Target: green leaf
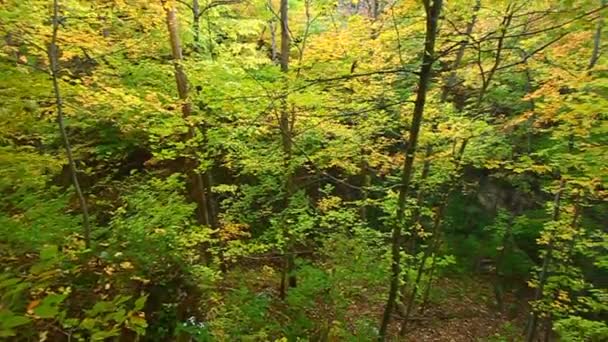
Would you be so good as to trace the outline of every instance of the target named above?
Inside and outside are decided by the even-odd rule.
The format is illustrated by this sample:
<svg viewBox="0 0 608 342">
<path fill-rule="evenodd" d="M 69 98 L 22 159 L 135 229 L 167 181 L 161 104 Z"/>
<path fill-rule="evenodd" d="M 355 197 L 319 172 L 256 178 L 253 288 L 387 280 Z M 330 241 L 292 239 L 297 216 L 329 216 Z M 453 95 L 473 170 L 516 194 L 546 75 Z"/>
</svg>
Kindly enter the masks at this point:
<svg viewBox="0 0 608 342">
<path fill-rule="evenodd" d="M 91 337 L 91 341 L 102 341 L 110 337 L 118 336 L 119 332 L 118 329 L 111 329 L 113 330 L 105 331 L 100 331 L 93 333 Z"/>
<path fill-rule="evenodd" d="M 129 318 L 128 327 L 140 335 L 146 334 L 145 333 L 145 331 L 147 327 L 148 326 L 146 321 L 145 318 L 144 318 L 137 316 L 132 316 Z"/>
<path fill-rule="evenodd" d="M 55 258 L 58 254 L 58 247 L 54 245 L 46 245 L 41 249 L 40 254 L 40 258 L 43 260 L 49 260 Z"/>
<path fill-rule="evenodd" d="M 104 320 L 109 321 L 109 320 L 113 320 L 115 322 L 120 324 L 121 323 L 125 321 L 126 317 L 126 310 L 124 309 L 120 309 L 115 312 L 107 315 Z"/>
<path fill-rule="evenodd" d="M 139 311 L 143 309 L 144 306 L 147 299 L 147 295 L 139 297 L 136 301 L 135 301 L 133 310 L 135 311 Z"/>
<path fill-rule="evenodd" d="M 105 301 L 96 302 L 92 309 L 87 312 L 87 314 L 91 317 L 97 316 L 98 314 L 106 312 L 113 311 L 116 306 L 113 302 Z"/>
<path fill-rule="evenodd" d="M 0 282 L 0 289 L 11 287 L 21 281 L 21 279 L 15 278 L 10 278 Z"/>
<path fill-rule="evenodd" d="M 41 318 L 54 318 L 58 315 L 60 311 L 58 306 L 64 301 L 68 294 L 49 294 L 42 300 L 41 304 L 34 309 L 34 313 Z"/>
<path fill-rule="evenodd" d="M 96 323 L 96 320 L 92 318 L 86 318 L 80 323 L 80 327 L 87 330 L 91 330 L 95 327 Z"/>
<path fill-rule="evenodd" d="M 9 329 L 24 325 L 30 322 L 30 319 L 26 317 L 22 316 L 12 315 L 14 316 L 7 317 L 3 317 L 2 320 L 1 325 L 2 329 Z"/>
<path fill-rule="evenodd" d="M 40 317 L 41 318 L 45 319 L 49 318 L 53 318 L 57 316 L 60 310 L 56 307 L 50 306 L 44 306 L 42 305 L 34 309 L 34 311 L 35 315 Z"/>
</svg>

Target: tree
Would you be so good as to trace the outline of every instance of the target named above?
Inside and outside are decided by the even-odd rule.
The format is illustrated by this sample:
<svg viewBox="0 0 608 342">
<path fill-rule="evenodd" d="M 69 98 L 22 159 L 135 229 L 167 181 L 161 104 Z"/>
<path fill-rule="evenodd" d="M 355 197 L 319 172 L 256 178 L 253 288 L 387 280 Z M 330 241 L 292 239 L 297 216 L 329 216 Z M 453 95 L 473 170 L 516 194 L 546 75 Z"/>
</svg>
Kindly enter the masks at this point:
<svg viewBox="0 0 608 342">
<path fill-rule="evenodd" d="M 283 152 L 285 175 L 284 196 L 284 205 L 286 209 L 290 206 L 290 202 L 295 191 L 295 185 L 292 173 L 292 168 L 291 163 L 293 150 L 292 143 L 292 131 L 294 124 L 295 116 L 290 115 L 288 107 L 287 98 L 284 98 L 281 103 L 279 125 L 281 137 Z M 287 287 L 296 287 L 297 283 L 295 272 L 295 258 L 293 246 L 294 242 L 290 236 L 288 222 L 282 222 L 286 243 L 284 273 L 281 279 L 281 296 L 285 297 L 287 291 Z M 281 46 L 280 51 L 280 68 L 283 73 L 287 74 L 289 70 L 290 53 L 289 12 L 289 4 L 287 0 L 281 0 L 280 5 Z"/>
<path fill-rule="evenodd" d="M 61 94 L 59 83 L 60 72 L 58 59 L 59 49 L 57 43 L 57 39 L 60 25 L 59 4 L 58 0 L 53 0 L 53 6 L 52 29 L 52 36 L 48 50 L 48 55 L 50 66 L 50 71 L 52 78 L 57 116 L 57 121 L 64 144 L 73 184 L 82 212 L 83 220 L 84 238 L 86 247 L 90 249 L 91 243 L 91 228 L 87 203 L 82 191 L 78 177 L 78 172 L 72 150 L 66 130 L 63 112 L 63 100 Z"/>
<path fill-rule="evenodd" d="M 401 233 L 403 223 L 405 208 L 409 190 L 409 186 L 413 171 L 413 167 L 420 129 L 424 112 L 424 108 L 426 101 L 427 90 L 429 86 L 432 70 L 432 66 L 435 60 L 434 55 L 438 21 L 442 5 L 442 1 L 424 1 L 424 6 L 426 14 L 426 34 L 420 76 L 412 120 L 401 178 L 399 197 L 397 205 L 396 224 L 393 229 L 391 245 L 392 264 L 391 269 L 391 278 L 390 287 L 379 332 L 380 340 L 385 340 L 389 323 L 393 312 L 399 286 L 400 273 Z"/>
<path fill-rule="evenodd" d="M 178 22 L 174 5 L 166 1 L 161 1 L 166 12 L 166 19 L 170 40 L 177 87 L 180 100 L 184 102 L 182 105 L 182 111 L 183 117 L 187 120 L 192 111 L 192 105 L 189 100 L 189 89 L 188 80 L 182 65 L 182 49 L 179 35 Z M 201 224 L 211 225 L 211 216 L 209 210 L 208 195 L 211 193 L 205 187 L 203 177 L 197 169 L 197 161 L 191 159 L 189 169 L 192 174 L 192 182 L 197 190 L 196 200 Z M 196 131 L 194 127 L 190 125 L 186 139 L 188 140 L 193 139 L 196 135 Z"/>
<path fill-rule="evenodd" d="M 604 222 L 608 221 L 606 199 L 606 60 L 602 55 L 606 2 L 597 0 L 497 1 L 463 0 L 418 2 L 274 0 L 235 1 L 231 0 L 95 0 L 31 1 L 3 0 L 0 9 L 0 264 L 0 337 L 18 340 L 174 340 L 388 340 L 398 338 L 393 318 L 401 324 L 400 335 L 409 340 L 445 339 L 521 339 L 527 313 L 531 338 L 583 341 L 606 341 L 608 328 L 604 322 L 608 242 Z M 481 329 L 467 329 L 471 314 Z M 428 325 L 449 318 L 449 328 Z"/>
</svg>

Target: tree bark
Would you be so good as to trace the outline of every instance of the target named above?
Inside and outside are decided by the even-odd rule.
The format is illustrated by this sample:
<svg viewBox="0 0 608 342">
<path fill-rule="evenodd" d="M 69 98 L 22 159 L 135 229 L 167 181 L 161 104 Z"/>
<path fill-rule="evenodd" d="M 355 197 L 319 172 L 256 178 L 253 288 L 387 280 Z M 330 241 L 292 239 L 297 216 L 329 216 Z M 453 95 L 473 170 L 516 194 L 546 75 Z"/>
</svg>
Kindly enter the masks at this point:
<svg viewBox="0 0 608 342">
<path fill-rule="evenodd" d="M 428 278 L 423 295 L 422 300 L 419 311 L 420 311 L 420 315 L 423 315 L 426 308 L 427 307 L 433 280 L 434 278 L 434 273 L 436 269 L 437 252 L 441 241 L 439 239 L 434 247 L 435 251 L 432 258 L 431 265 L 429 271 Z"/>
<path fill-rule="evenodd" d="M 373 19 L 378 19 L 378 17 L 380 13 L 380 1 L 382 0 L 372 0 L 373 4 L 371 5 L 373 6 L 372 11 L 372 15 Z"/>
<path fill-rule="evenodd" d="M 280 13 L 281 35 L 281 55 L 280 61 L 281 71 L 287 74 L 289 67 L 290 37 L 289 33 L 288 18 L 288 0 L 281 0 L 280 5 Z"/>
<path fill-rule="evenodd" d="M 424 189 L 424 183 L 428 177 L 430 170 L 431 165 L 430 160 L 433 150 L 433 146 L 429 143 L 426 148 L 425 155 L 422 172 L 420 178 L 420 183 L 416 197 L 416 206 L 413 212 L 411 222 L 415 229 L 420 223 L 422 205 L 424 205 L 424 198 L 425 194 Z M 417 238 L 416 232 L 413 232 L 409 242 L 410 242 L 406 247 L 410 253 L 415 253 Z"/>
<path fill-rule="evenodd" d="M 276 33 L 276 26 L 274 21 L 270 21 L 269 24 L 270 33 L 271 37 L 271 58 L 274 64 L 277 62 L 277 54 Z"/>
<path fill-rule="evenodd" d="M 199 0 L 193 0 L 192 4 L 193 22 L 194 45 L 194 49 L 197 53 L 201 51 L 200 35 L 200 19 L 201 15 L 200 10 L 200 5 Z"/>
<path fill-rule="evenodd" d="M 432 72 L 432 66 L 435 60 L 435 43 L 437 32 L 438 20 L 442 5 L 442 0 L 425 0 L 424 5 L 426 13 L 426 29 L 423 59 L 420 72 L 420 76 L 411 125 L 405 159 L 402 173 L 400 190 L 396 215 L 396 222 L 392 232 L 391 251 L 392 256 L 391 265 L 391 279 L 389 292 L 382 319 L 379 332 L 379 340 L 383 342 L 386 338 L 388 327 L 394 309 L 399 287 L 400 271 L 400 266 L 401 234 L 406 203 L 407 201 L 410 182 L 413 171 L 413 167 L 419 134 L 424 112 L 427 92 Z"/>
<path fill-rule="evenodd" d="M 446 101 L 450 91 L 457 82 L 456 78 L 457 76 L 456 71 L 462 62 L 468 41 L 468 39 L 472 32 L 476 22 L 477 14 L 481 5 L 481 1 L 477 0 L 473 10 L 473 15 L 470 22 L 466 25 L 465 36 L 460 45 L 454 61 L 450 67 L 451 71 L 447 79 L 446 86 L 443 87 L 441 95 L 441 103 Z M 424 199 L 424 191 L 422 185 L 428 176 L 430 169 L 430 157 L 432 154 L 432 146 L 430 143 L 427 148 L 420 181 L 421 187 L 418 191 L 416 200 L 417 204 L 413 212 L 411 221 L 413 226 L 419 225 L 421 210 Z M 402 336 L 405 330 L 405 326 L 412 308 L 413 302 L 410 298 L 403 313 L 404 319 L 400 333 Z M 415 253 L 417 238 L 414 234 L 410 239 L 406 247 L 410 253 Z M 415 283 L 413 291 L 417 292 L 418 283 L 423 271 L 423 266 L 419 267 L 419 274 Z M 426 251 L 424 252 L 422 266 L 428 257 Z M 437 125 L 433 124 L 433 130 L 435 130 Z M 467 145 L 465 143 L 463 147 Z"/>
<path fill-rule="evenodd" d="M 178 27 L 178 21 L 175 7 L 167 4 L 165 0 L 161 0 L 166 12 L 166 21 L 171 45 L 175 79 L 179 97 L 182 102 L 182 115 L 186 120 L 192 113 L 192 105 L 189 99 L 189 95 L 188 80 L 181 63 L 183 59 Z M 210 226 L 214 226 L 215 219 L 210 213 L 211 205 L 209 201 L 209 197 L 211 193 L 210 188 L 211 184 L 206 184 L 205 181 L 208 177 L 207 172 L 203 175 L 196 170 L 199 163 L 195 157 L 190 157 L 187 162 L 186 170 L 196 191 L 195 200 L 197 204 L 198 218 L 199 223 Z M 196 137 L 196 128 L 190 124 L 186 138 L 188 140 Z"/>
<path fill-rule="evenodd" d="M 435 223 L 436 227 L 433 230 L 437 232 L 436 237 L 438 239 L 433 246 L 433 256 L 426 286 L 423 296 L 423 298 L 420 310 L 421 314 L 423 314 L 428 301 L 429 296 L 434 274 L 436 267 L 437 254 L 441 243 L 440 238 L 440 227 L 447 204 L 448 197 L 451 191 L 451 189 L 444 193 L 440 201 L 440 207 L 437 211 L 438 219 Z M 460 147 L 457 155 L 454 160 L 457 172 L 461 164 L 462 157 L 463 157 L 468 140 L 464 140 Z M 456 182 L 457 173 L 455 173 L 453 177 L 452 176 L 448 182 L 452 187 Z"/>
<path fill-rule="evenodd" d="M 503 18 L 500 29 L 501 33 L 498 39 L 497 44 L 495 55 L 494 62 L 490 70 L 485 74 L 482 69 L 481 75 L 482 77 L 482 88 L 481 88 L 478 96 L 477 107 L 480 107 L 485 96 L 488 88 L 490 85 L 497 70 L 500 65 L 504 44 L 508 29 L 512 21 L 513 15 L 514 15 L 512 5 L 511 3 L 507 8 L 507 12 Z M 481 69 L 481 63 L 480 66 Z"/>
<path fill-rule="evenodd" d="M 416 251 L 418 237 L 417 232 L 418 227 L 421 226 L 420 217 L 421 219 L 421 209 L 424 204 L 424 183 L 426 180 L 430 171 L 430 157 L 432 153 L 432 145 L 428 144 L 426 149 L 422 172 L 419 180 L 420 184 L 416 196 L 416 205 L 412 214 L 411 223 L 412 230 L 411 235 L 406 241 L 403 246 L 408 254 L 415 255 Z M 405 295 L 406 286 L 403 286 L 401 293 L 400 301 L 403 303 L 408 300 L 405 308 L 397 307 L 406 321 L 409 315 L 409 311 L 411 311 L 411 302 Z M 412 291 L 415 292 L 419 282 L 422 270 L 420 266 Z M 426 250 L 422 259 L 422 265 L 423 265 L 427 256 Z M 405 284 L 406 280 L 406 273 L 403 277 Z"/>
<path fill-rule="evenodd" d="M 360 174 L 361 180 L 361 189 L 360 191 L 362 203 L 359 209 L 360 218 L 364 222 L 368 222 L 368 214 L 367 207 L 368 209 L 367 201 L 369 197 L 369 192 L 368 190 L 371 185 L 371 174 L 369 166 L 365 154 L 365 150 L 363 147 L 361 150 Z"/>
<path fill-rule="evenodd" d="M 494 276 L 494 282 L 493 286 L 497 308 L 497 310 L 500 314 L 504 309 L 504 287 L 503 285 L 505 281 L 504 272 L 504 268 L 503 266 L 507 252 L 511 248 L 512 234 L 512 229 L 514 222 L 513 217 L 509 217 L 506 229 L 502 238 L 501 249 L 497 255 Z"/>
<path fill-rule="evenodd" d="M 455 59 L 450 68 L 451 71 L 446 82 L 448 84 L 443 89 L 441 95 L 441 102 L 445 102 L 451 89 L 456 83 L 456 71 L 459 67 L 462 61 L 468 42 L 468 38 L 471 34 L 475 25 L 477 17 L 477 13 L 479 10 L 481 5 L 481 1 L 477 0 L 475 5 L 473 8 L 473 15 L 470 22 L 467 25 L 465 32 L 465 40 L 460 45 Z M 432 146 L 430 143 L 427 147 L 420 183 L 423 184 L 427 177 L 430 170 L 430 157 L 432 154 Z M 421 188 L 417 194 L 417 205 L 412 216 L 412 223 L 417 225 L 420 218 L 420 211 L 424 197 L 424 192 Z M 414 251 L 416 239 L 414 235 L 411 239 L 411 246 L 409 246 L 410 251 Z M 436 128 L 437 124 L 432 125 L 434 131 Z"/>
<path fill-rule="evenodd" d="M 451 67 L 451 71 L 447 79 L 447 81 L 442 92 L 441 99 L 442 103 L 446 101 L 450 91 L 457 83 L 457 75 L 456 71 L 460 65 L 464 56 L 465 51 L 468 44 L 468 40 L 472 33 L 477 20 L 477 14 L 481 6 L 481 0 L 477 0 L 475 5 L 473 8 L 473 15 L 470 22 L 466 25 L 464 40 L 461 42 L 457 52 L 456 57 Z"/>
<path fill-rule="evenodd" d="M 552 260 L 552 255 L 554 247 L 554 238 L 552 236 L 547 247 L 547 251 L 544 257 L 540 275 L 539 276 L 539 284 L 535 291 L 533 299 L 536 301 L 542 298 L 544 287 L 549 274 L 549 267 Z M 538 324 L 538 313 L 532 309 L 529 316 L 526 328 L 526 334 L 525 342 L 533 342 L 535 337 Z M 601 35 L 602 21 L 601 12 L 600 14 L 598 29 L 594 37 L 594 49 L 587 70 L 589 70 L 593 68 L 599 57 L 599 48 Z M 565 180 L 562 174 L 558 189 L 555 195 L 553 212 L 552 217 L 552 221 L 558 221 L 560 213 L 560 202 L 565 184 Z M 573 137 L 571 134 L 568 148 L 571 153 L 573 147 Z M 601 7 L 605 6 L 608 0 L 600 0 Z M 579 214 L 577 212 L 573 224 L 575 224 Z"/>
<path fill-rule="evenodd" d="M 440 244 L 440 230 L 441 224 L 449 196 L 452 190 L 458 176 L 461 161 L 468 143 L 468 140 L 465 139 L 462 143 L 458 151 L 453 157 L 453 162 L 455 166 L 455 171 L 448 181 L 449 189 L 442 194 L 438 205 L 433 223 L 432 231 L 433 235 L 432 243 L 427 248 L 424 253 L 417 270 L 417 276 L 407 303 L 399 335 L 404 336 L 406 331 L 406 327 L 411 313 L 413 309 L 414 301 L 417 294 L 420 281 L 424 272 L 424 265 L 431 254 L 434 256 L 430 270 L 430 278 L 425 293 L 430 291 L 430 283 L 435 266 L 436 255 Z"/>
<path fill-rule="evenodd" d="M 534 293 L 534 300 L 536 301 L 542 298 L 545 284 L 549 275 L 549 267 L 552 259 L 552 255 L 555 242 L 555 238 L 551 237 L 548 244 L 546 253 L 544 257 L 540 275 L 539 276 L 539 283 Z M 538 312 L 531 310 L 527 325 L 525 342 L 533 342 L 535 337 L 538 323 Z M 565 180 L 562 176 L 559 183 L 559 186 L 554 198 L 553 205 L 552 221 L 558 221 L 560 214 L 560 204 L 561 198 L 565 184 Z"/>
<path fill-rule="evenodd" d="M 415 298 L 418 293 L 419 284 L 422 278 L 422 276 L 425 270 L 425 264 L 432 252 L 436 251 L 435 245 L 439 243 L 439 227 L 440 225 L 444 207 L 441 205 L 436 208 L 435 218 L 433 224 L 433 235 L 432 246 L 428 246 L 424 253 L 417 270 L 417 275 L 407 302 L 403 319 L 400 330 L 400 336 L 405 336 L 407 329 L 407 324 L 414 305 Z"/>
<path fill-rule="evenodd" d="M 288 108 L 287 100 L 285 97 L 282 102 L 279 124 L 281 135 L 285 173 L 285 185 L 284 210 L 288 209 L 290 204 L 291 198 L 295 190 L 295 185 L 291 168 L 292 152 L 293 154 L 292 128 L 294 124 L 294 118 L 290 116 Z M 283 232 L 286 242 L 286 252 L 285 256 L 280 289 L 280 295 L 283 300 L 286 296 L 288 287 L 296 287 L 297 283 L 297 279 L 294 273 L 295 265 L 295 257 L 293 249 L 293 242 L 285 217 L 283 217 Z M 287 75 L 289 68 L 290 39 L 288 23 L 288 0 L 281 0 L 280 5 L 281 45 L 280 67 L 282 72 Z"/>
<path fill-rule="evenodd" d="M 59 11 L 59 5 L 58 0 L 53 0 L 53 7 L 52 30 L 52 37 L 48 49 L 48 56 L 51 69 L 50 71 L 52 79 L 57 115 L 57 121 L 66 152 L 72 180 L 82 213 L 83 221 L 83 230 L 85 245 L 87 249 L 91 247 L 91 229 L 89 216 L 87 202 L 82 191 L 78 177 L 78 172 L 64 122 L 63 103 L 59 83 L 59 50 L 57 44 L 57 39 L 60 22 Z"/>
<path fill-rule="evenodd" d="M 600 11 L 599 14 L 596 31 L 594 37 L 594 46 L 591 58 L 589 64 L 588 69 L 592 69 L 596 64 L 599 59 L 600 54 L 601 40 L 601 32 L 603 28 L 603 11 Z M 608 0 L 600 0 L 600 7 L 604 7 L 608 4 Z"/>
</svg>

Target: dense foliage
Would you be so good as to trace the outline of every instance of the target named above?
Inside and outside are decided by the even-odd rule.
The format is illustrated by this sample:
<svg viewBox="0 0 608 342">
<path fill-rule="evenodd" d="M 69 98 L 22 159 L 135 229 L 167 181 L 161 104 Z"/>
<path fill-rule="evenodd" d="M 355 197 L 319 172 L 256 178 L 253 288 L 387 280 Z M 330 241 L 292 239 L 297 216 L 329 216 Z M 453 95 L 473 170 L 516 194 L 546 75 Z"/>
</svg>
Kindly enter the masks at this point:
<svg viewBox="0 0 608 342">
<path fill-rule="evenodd" d="M 176 340 L 181 341 L 283 341 L 460 340 L 456 328 L 453 337 L 416 335 L 427 320 L 451 320 L 441 307 L 464 307 L 455 316 L 470 316 L 465 298 L 481 308 L 472 319 L 498 319 L 492 336 L 469 336 L 463 340 L 523 340 L 608 341 L 608 201 L 608 60 L 605 56 L 608 6 L 605 0 L 424 0 L 416 1 L 384 0 L 0 0 L 0 339 L 20 341 Z"/>
</svg>

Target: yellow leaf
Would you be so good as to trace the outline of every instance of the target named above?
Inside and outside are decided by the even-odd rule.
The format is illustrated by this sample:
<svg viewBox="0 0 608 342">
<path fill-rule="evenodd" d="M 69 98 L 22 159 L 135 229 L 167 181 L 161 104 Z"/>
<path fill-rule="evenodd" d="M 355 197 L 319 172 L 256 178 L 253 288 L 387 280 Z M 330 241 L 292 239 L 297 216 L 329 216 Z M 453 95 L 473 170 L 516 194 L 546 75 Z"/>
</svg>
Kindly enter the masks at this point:
<svg viewBox="0 0 608 342">
<path fill-rule="evenodd" d="M 120 263 L 120 267 L 124 269 L 132 269 L 134 268 L 132 264 L 128 261 L 125 261 Z"/>
</svg>

